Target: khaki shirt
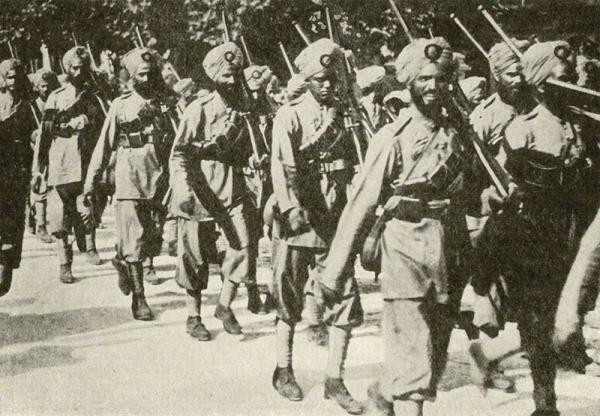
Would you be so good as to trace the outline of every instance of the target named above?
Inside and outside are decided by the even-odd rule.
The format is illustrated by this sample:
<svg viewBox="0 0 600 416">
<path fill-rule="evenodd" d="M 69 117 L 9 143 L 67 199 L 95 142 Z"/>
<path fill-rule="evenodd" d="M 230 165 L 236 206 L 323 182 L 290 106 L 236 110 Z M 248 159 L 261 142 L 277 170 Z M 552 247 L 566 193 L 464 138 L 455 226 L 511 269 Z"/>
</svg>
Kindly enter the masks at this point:
<svg viewBox="0 0 600 416">
<path fill-rule="evenodd" d="M 445 122 L 438 124 L 427 118 L 412 105 L 401 111 L 396 121 L 386 126 L 372 138 L 366 156 L 364 166 L 355 183 L 355 187 L 341 217 L 330 250 L 336 255 L 329 257 L 321 281 L 330 288 L 336 288 L 339 279 L 343 278 L 344 267 L 360 248 L 364 237 L 363 226 L 374 213 L 378 205 L 384 203 L 393 192 L 394 186 L 400 183 L 409 171 L 413 170 L 411 178 L 434 172 L 452 154 L 462 152 L 455 129 Z M 382 266 L 381 270 L 382 292 L 384 298 L 390 299 L 423 297 L 433 285 L 440 302 L 447 300 L 447 274 L 443 246 L 443 231 L 440 221 L 425 218 L 415 223 L 394 219 L 387 221 L 382 237 Z M 421 156 L 425 148 L 426 152 L 414 168 L 415 163 Z M 428 142 L 433 137 L 431 145 L 426 148 Z"/>
<path fill-rule="evenodd" d="M 342 138 L 343 148 L 334 157 L 334 161 L 329 165 L 303 158 L 300 154 L 299 148 L 310 141 L 325 121 L 328 113 L 331 109 L 318 103 L 311 93 L 307 92 L 289 104 L 279 108 L 273 124 L 273 137 L 271 163 L 271 173 L 275 200 L 281 213 L 284 214 L 294 208 L 304 208 L 308 213 L 309 227 L 306 231 L 294 234 L 283 231 L 281 236 L 289 245 L 318 248 L 327 248 L 334 234 L 336 225 L 346 200 L 346 187 L 350 181 L 353 173 L 350 152 L 346 152 L 347 144 L 352 144 L 350 136 Z M 341 169 L 334 172 L 324 172 L 330 167 Z"/>
<path fill-rule="evenodd" d="M 544 106 L 538 105 L 529 113 L 525 115 L 517 117 L 506 129 L 505 136 L 507 145 L 513 150 L 524 148 L 536 150 L 554 156 L 560 156 L 565 146 L 569 145 L 569 151 L 566 158 L 579 157 L 583 150 L 583 146 L 580 127 L 575 123 L 568 120 L 562 120 L 553 114 Z M 506 153 L 505 149 L 501 149 L 498 158 L 503 164 L 506 159 Z"/>
<path fill-rule="evenodd" d="M 482 142 L 488 145 L 493 155 L 497 155 L 504 136 L 504 131 L 509 124 L 518 114 L 517 110 L 512 106 L 503 101 L 497 93 L 495 93 L 477 106 L 473 111 L 470 117 L 471 124 L 474 130 L 477 134 Z"/>
<path fill-rule="evenodd" d="M 243 120 L 238 111 L 227 104 L 215 90 L 196 99 L 185 109 L 175 138 L 170 158 L 171 184 L 172 193 L 170 209 L 173 215 L 198 221 L 207 220 L 225 210 L 229 212 L 244 201 L 246 197 L 245 181 L 241 167 L 246 164 L 251 151 L 247 140 L 236 143 L 239 148 L 231 149 L 225 160 L 200 160 L 194 156 L 195 151 L 193 143 L 209 142 L 222 135 L 226 135 L 230 132 L 245 129 Z M 186 202 L 184 209 L 181 202 Z"/>
<path fill-rule="evenodd" d="M 103 115 L 95 96 L 86 90 L 77 94 L 75 87 L 70 84 L 66 85 L 52 92 L 46 101 L 44 110 L 45 114 L 44 121 L 42 128 L 40 148 L 38 166 L 42 169 L 47 166 L 48 174 L 48 185 L 53 186 L 84 181 L 91 154 L 98 138 L 98 134 L 103 120 Z M 70 120 L 65 120 L 59 123 L 55 122 L 53 116 L 69 109 L 77 103 L 79 110 Z M 70 130 L 70 135 L 59 124 L 66 124 L 76 121 L 77 127 Z M 56 133 L 57 129 L 61 129 L 58 134 Z"/>
<path fill-rule="evenodd" d="M 123 126 L 140 118 L 140 112 L 145 111 L 151 104 L 159 112 L 160 103 L 156 100 L 147 100 L 134 91 L 114 99 L 112 103 L 91 160 L 85 188 L 89 190 L 100 182 L 104 170 L 110 161 L 112 153 L 116 151 L 115 172 L 115 199 L 140 199 L 144 200 L 155 198 L 157 192 L 166 190 L 166 179 L 167 169 L 161 155 L 167 154 L 170 143 L 169 131 L 160 129 L 147 119 L 141 122 L 141 133 L 150 138 L 144 145 L 132 147 L 127 145 Z"/>
</svg>

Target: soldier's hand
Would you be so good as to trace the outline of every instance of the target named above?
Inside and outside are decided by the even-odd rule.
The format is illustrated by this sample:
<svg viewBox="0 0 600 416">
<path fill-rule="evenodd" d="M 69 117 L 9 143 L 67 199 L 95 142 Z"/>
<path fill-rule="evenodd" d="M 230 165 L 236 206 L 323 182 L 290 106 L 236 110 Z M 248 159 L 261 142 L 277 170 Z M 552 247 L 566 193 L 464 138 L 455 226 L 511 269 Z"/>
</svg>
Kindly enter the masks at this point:
<svg viewBox="0 0 600 416">
<path fill-rule="evenodd" d="M 89 120 L 86 116 L 82 114 L 70 120 L 69 121 L 69 122 L 65 124 L 72 129 L 76 131 L 78 131 L 82 130 L 89 124 Z"/>
<path fill-rule="evenodd" d="M 322 299 L 325 306 L 331 309 L 335 304 L 340 302 L 341 297 L 338 292 L 332 289 L 320 282 L 318 283 L 321 294 Z"/>
<path fill-rule="evenodd" d="M 87 207 L 89 207 L 93 206 L 95 197 L 93 191 L 88 191 L 84 193 L 83 201 L 83 205 Z"/>
<path fill-rule="evenodd" d="M 575 336 L 578 330 L 577 325 L 555 325 L 553 333 L 552 340 L 554 347 L 556 351 L 560 352 L 561 348 L 574 336 Z"/>
<path fill-rule="evenodd" d="M 310 226 L 310 222 L 308 216 L 308 214 L 306 210 L 300 207 L 295 207 L 297 208 L 293 208 L 287 212 L 287 220 L 291 231 L 295 233 L 300 231 Z"/>
<path fill-rule="evenodd" d="M 254 154 L 248 159 L 248 164 L 252 169 L 256 170 L 260 170 L 265 168 L 268 167 L 269 161 L 269 157 L 265 154 L 259 157 L 258 157 Z"/>
<path fill-rule="evenodd" d="M 510 197 L 504 197 L 499 194 L 497 190 L 494 186 L 490 186 L 483 191 L 481 195 L 481 211 L 482 215 L 489 215 L 497 212 L 501 210 L 506 204 Z"/>
</svg>

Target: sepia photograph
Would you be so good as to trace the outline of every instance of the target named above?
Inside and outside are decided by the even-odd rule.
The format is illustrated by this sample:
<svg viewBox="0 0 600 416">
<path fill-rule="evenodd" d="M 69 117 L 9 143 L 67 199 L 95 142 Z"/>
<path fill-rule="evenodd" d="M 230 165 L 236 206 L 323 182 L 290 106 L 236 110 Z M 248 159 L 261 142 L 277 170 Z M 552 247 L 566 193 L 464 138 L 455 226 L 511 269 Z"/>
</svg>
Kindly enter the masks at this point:
<svg viewBox="0 0 600 416">
<path fill-rule="evenodd" d="M 600 0 L 0 0 L 0 416 L 600 416 Z"/>
</svg>

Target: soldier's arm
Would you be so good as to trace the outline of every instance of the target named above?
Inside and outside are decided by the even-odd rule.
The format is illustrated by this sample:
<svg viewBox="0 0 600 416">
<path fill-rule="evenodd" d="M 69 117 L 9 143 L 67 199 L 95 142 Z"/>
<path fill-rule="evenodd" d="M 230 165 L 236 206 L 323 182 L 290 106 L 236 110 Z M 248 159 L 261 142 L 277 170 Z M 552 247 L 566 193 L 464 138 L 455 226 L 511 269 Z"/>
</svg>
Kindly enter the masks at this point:
<svg viewBox="0 0 600 416">
<path fill-rule="evenodd" d="M 116 143 L 119 133 L 119 128 L 117 116 L 119 107 L 121 103 L 120 99 L 115 99 L 108 112 L 108 113 L 101 130 L 99 138 L 92 154 L 86 178 L 84 190 L 85 193 L 90 193 L 101 180 L 102 174 L 109 162 L 113 151 L 116 147 Z"/>
<path fill-rule="evenodd" d="M 294 110 L 288 107 L 283 107 L 279 111 L 274 121 L 273 130 L 273 136 L 271 162 L 271 175 L 273 183 L 273 191 L 280 211 L 283 215 L 292 209 L 301 207 L 300 203 L 297 173 L 294 151 L 292 146 L 293 136 L 298 131 L 297 120 L 295 117 Z"/>
<path fill-rule="evenodd" d="M 38 142 L 38 150 L 34 156 L 34 164 L 37 168 L 36 173 L 41 174 L 47 170 L 48 164 L 49 151 L 53 138 L 53 134 L 55 126 L 55 122 L 57 113 L 56 100 L 56 95 L 51 93 L 46 102 L 44 113 L 42 119 Z"/>
<path fill-rule="evenodd" d="M 600 268 L 600 210 L 594 219 L 581 241 L 578 253 L 572 266 L 562 291 L 556 315 L 555 326 L 555 341 L 559 346 L 579 330 L 581 317 L 586 312 L 594 308 L 595 295 L 593 297 L 594 289 L 598 283 L 598 272 Z"/>
<path fill-rule="evenodd" d="M 169 159 L 170 185 L 176 190 L 185 187 L 185 192 L 189 192 L 191 171 L 193 165 L 193 154 L 194 150 L 193 143 L 197 140 L 197 136 L 201 130 L 201 124 L 203 120 L 203 114 L 201 105 L 196 102 L 192 102 L 184 112 L 179 123 L 172 146 Z"/>
<path fill-rule="evenodd" d="M 395 161 L 399 159 L 399 150 L 394 144 L 392 137 L 391 129 L 383 127 L 372 139 L 366 154 L 363 168 L 359 175 L 337 227 L 336 233 L 329 250 L 336 255 L 328 257 L 325 271 L 320 275 L 319 282 L 332 290 L 337 290 L 340 281 L 344 276 L 344 271 L 347 265 L 360 248 L 366 235 L 364 227 L 370 216 L 374 214 L 383 192 L 384 186 L 388 183 L 393 173 Z"/>
</svg>

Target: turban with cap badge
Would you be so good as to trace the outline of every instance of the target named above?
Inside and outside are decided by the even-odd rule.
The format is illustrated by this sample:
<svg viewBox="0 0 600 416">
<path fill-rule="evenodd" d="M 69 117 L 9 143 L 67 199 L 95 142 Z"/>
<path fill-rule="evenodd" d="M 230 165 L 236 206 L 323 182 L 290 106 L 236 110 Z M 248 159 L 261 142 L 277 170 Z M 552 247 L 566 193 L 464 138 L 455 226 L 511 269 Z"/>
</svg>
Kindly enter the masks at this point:
<svg viewBox="0 0 600 416">
<path fill-rule="evenodd" d="M 404 48 L 398 56 L 395 63 L 396 69 L 396 74 L 399 82 L 405 85 L 413 81 L 425 67 L 431 63 L 436 63 L 443 72 L 452 72 L 455 68 L 455 64 L 449 43 L 441 37 L 436 37 L 431 39 L 416 39 Z"/>
<path fill-rule="evenodd" d="M 206 55 L 203 61 L 203 68 L 206 74 L 211 80 L 215 81 L 226 68 L 240 68 L 243 63 L 243 54 L 240 48 L 234 42 L 227 42 L 210 50 Z"/>
</svg>

